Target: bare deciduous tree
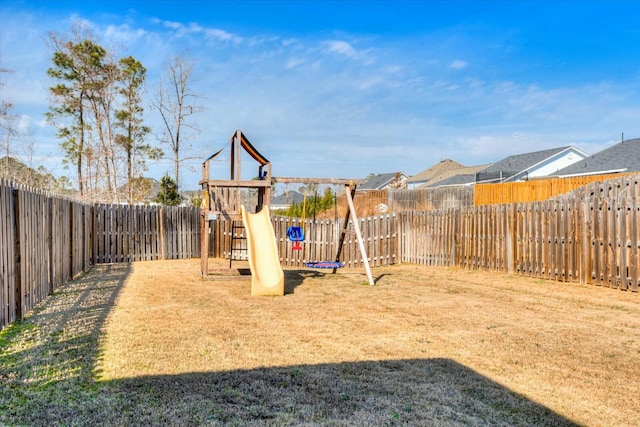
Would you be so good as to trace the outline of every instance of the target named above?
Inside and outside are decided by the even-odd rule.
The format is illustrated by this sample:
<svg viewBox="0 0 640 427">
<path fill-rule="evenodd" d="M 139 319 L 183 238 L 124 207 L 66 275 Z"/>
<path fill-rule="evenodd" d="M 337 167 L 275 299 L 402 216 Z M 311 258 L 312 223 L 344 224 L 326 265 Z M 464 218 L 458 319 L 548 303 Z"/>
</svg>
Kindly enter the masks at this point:
<svg viewBox="0 0 640 427">
<path fill-rule="evenodd" d="M 0 134 L 2 137 L 0 140 L 4 142 L 5 160 L 2 169 L 2 177 L 9 177 L 9 160 L 11 153 L 11 140 L 16 134 L 14 126 L 15 116 L 13 113 L 13 104 L 5 99 L 0 99 Z M 13 73 L 11 69 L 0 68 L 0 75 L 7 73 Z M 4 87 L 4 83 L 0 77 L 0 88 Z"/>
<path fill-rule="evenodd" d="M 152 105 L 160 114 L 164 127 L 162 142 L 170 146 L 173 155 L 174 177 L 175 184 L 179 187 L 180 167 L 181 163 L 189 158 L 183 155 L 185 150 L 184 143 L 192 136 L 184 130 L 189 130 L 193 132 L 199 131 L 190 120 L 194 114 L 201 112 L 204 108 L 194 103 L 198 97 L 192 90 L 191 85 L 193 81 L 193 62 L 182 56 L 174 56 L 166 65 L 163 77 L 158 86 Z"/>
</svg>

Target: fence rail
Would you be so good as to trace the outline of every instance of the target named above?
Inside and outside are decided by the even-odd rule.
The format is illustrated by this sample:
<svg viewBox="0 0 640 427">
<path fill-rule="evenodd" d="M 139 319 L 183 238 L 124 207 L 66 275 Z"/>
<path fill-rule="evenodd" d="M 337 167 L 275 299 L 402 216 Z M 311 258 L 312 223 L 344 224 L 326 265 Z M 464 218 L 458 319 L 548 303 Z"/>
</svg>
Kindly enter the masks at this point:
<svg viewBox="0 0 640 427">
<path fill-rule="evenodd" d="M 487 269 L 560 281 L 585 283 L 635 291 L 639 289 L 640 221 L 640 173 L 588 184 L 569 193 L 546 201 L 457 207 L 434 210 L 410 210 L 358 219 L 370 264 L 374 267 L 402 262 L 439 266 L 454 266 L 471 269 Z M 0 329 L 21 318 L 40 301 L 92 264 L 200 257 L 200 209 L 194 208 L 85 204 L 35 191 L 1 180 L 0 188 Z M 302 224 L 296 219 L 272 216 L 282 265 L 297 267 L 309 261 L 334 260 L 342 222 L 334 219 L 307 220 Z M 232 233 L 243 234 L 242 226 L 234 229 L 231 221 L 216 221 L 210 235 L 210 256 L 229 258 Z M 346 236 L 341 258 L 347 268 L 362 266 L 363 262 L 354 234 Z M 294 251 L 285 231 L 290 224 L 302 226 L 306 236 L 300 251 Z M 403 195 L 406 200 L 419 200 Z"/>
</svg>

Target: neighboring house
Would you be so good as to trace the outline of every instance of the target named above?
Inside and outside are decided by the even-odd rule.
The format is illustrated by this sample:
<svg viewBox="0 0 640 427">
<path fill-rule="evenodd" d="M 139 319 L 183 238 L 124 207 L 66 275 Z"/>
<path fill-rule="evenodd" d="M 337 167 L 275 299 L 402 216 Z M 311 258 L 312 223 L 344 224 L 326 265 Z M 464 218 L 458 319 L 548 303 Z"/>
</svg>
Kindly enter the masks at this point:
<svg viewBox="0 0 640 427">
<path fill-rule="evenodd" d="M 270 204 L 270 210 L 284 210 L 288 209 L 291 205 L 296 204 L 301 205 L 304 200 L 304 196 L 300 193 L 296 191 L 289 191 L 275 197 L 271 197 Z"/>
<path fill-rule="evenodd" d="M 480 165 L 467 167 L 463 167 L 456 169 L 452 169 L 437 176 L 432 179 L 418 188 L 430 188 L 458 186 L 466 186 L 475 184 L 476 180 L 476 173 L 490 166 L 490 164 L 486 164 L 484 165 Z"/>
<path fill-rule="evenodd" d="M 476 174 L 476 182 L 508 182 L 521 181 L 539 177 L 550 176 L 555 176 L 559 170 L 567 167 L 588 157 L 587 154 L 573 146 L 557 148 L 522 154 L 509 156 L 504 159 L 499 161 L 484 169 Z"/>
<path fill-rule="evenodd" d="M 367 191 L 389 189 L 402 189 L 406 188 L 408 177 L 407 175 L 401 172 L 393 172 L 395 173 L 378 174 L 368 179 L 361 185 L 357 187 L 358 190 Z"/>
<path fill-rule="evenodd" d="M 445 159 L 427 169 L 424 170 L 415 175 L 411 176 L 407 181 L 407 189 L 414 189 L 424 185 L 435 178 L 449 171 L 465 167 L 461 164 L 449 159 Z"/>
<path fill-rule="evenodd" d="M 605 174 L 628 172 L 636 172 L 640 171 L 640 138 L 623 141 L 571 165 L 559 170 L 555 175 L 562 177 L 566 177 L 586 175 Z"/>
</svg>

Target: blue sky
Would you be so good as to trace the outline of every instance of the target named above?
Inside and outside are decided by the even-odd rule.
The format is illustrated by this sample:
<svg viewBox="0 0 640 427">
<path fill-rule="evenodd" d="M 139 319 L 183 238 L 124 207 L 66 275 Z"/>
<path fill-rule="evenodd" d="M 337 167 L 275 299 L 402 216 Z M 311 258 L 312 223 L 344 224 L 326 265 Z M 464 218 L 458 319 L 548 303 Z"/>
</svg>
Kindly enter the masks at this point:
<svg viewBox="0 0 640 427">
<path fill-rule="evenodd" d="M 53 55 L 46 42 L 49 31 L 69 34 L 72 22 L 83 21 L 97 36 L 98 43 L 139 59 L 148 70 L 148 93 L 153 92 L 164 64 L 172 55 L 182 54 L 194 61 L 194 90 L 202 96 L 198 102 L 206 109 L 193 119 L 200 132 L 192 135 L 188 154 L 195 158 L 183 171 L 182 188 L 197 188 L 201 160 L 223 146 L 235 129 L 242 129 L 255 146 L 272 162 L 275 176 L 363 178 L 370 173 L 404 172 L 411 176 L 447 157 L 468 166 L 495 162 L 509 155 L 574 144 L 590 155 L 620 141 L 623 131 L 626 138 L 640 138 L 640 1 L 288 1 L 25 1 L 0 1 L 0 66 L 14 71 L 3 76 L 2 100 L 13 102 L 23 136 L 23 153 L 16 153 L 61 175 L 72 174 L 61 166 L 55 132 L 43 119 L 49 105 L 48 88 L 53 83 L 45 76 Z M 157 178 L 172 170 L 169 161 L 153 164 L 148 174 Z M 147 124 L 159 126 L 158 117 L 147 107 Z"/>
</svg>

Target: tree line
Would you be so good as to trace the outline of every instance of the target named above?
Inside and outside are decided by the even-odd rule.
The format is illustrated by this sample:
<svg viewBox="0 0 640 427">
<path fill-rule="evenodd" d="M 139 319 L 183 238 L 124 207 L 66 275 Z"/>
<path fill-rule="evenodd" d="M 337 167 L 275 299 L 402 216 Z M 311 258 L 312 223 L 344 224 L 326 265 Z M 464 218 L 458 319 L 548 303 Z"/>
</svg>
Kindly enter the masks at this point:
<svg viewBox="0 0 640 427">
<path fill-rule="evenodd" d="M 304 195 L 304 200 L 301 202 L 292 202 L 288 208 L 278 210 L 274 213 L 284 216 L 302 218 L 315 218 L 316 214 L 327 211 L 336 205 L 336 195 L 331 189 L 327 187 L 322 195 L 318 194 L 317 184 L 310 184 L 306 187 L 301 187 L 300 189 Z"/>
<path fill-rule="evenodd" d="M 54 127 L 64 159 L 63 164 L 72 171 L 71 177 L 75 182 L 74 192 L 80 200 L 113 203 L 124 202 L 135 203 L 153 200 L 173 204 L 180 203 L 180 196 L 165 197 L 170 192 L 177 192 L 180 181 L 180 166 L 186 160 L 184 142 L 198 130 L 191 121 L 193 115 L 202 111 L 191 88 L 193 76 L 193 62 L 181 55 L 172 57 L 167 63 L 159 83 L 148 101 L 146 85 L 147 70 L 142 63 L 132 56 L 118 56 L 118 52 L 100 45 L 92 34 L 76 26 L 69 35 L 49 33 L 48 41 L 52 49 L 51 66 L 45 71 L 54 83 L 49 87 L 50 105 L 45 115 L 48 123 Z M 15 161 L 10 149 L 12 140 L 16 137 L 12 112 L 13 106 L 3 99 L 0 110 L 0 128 L 4 138 L 6 173 Z M 172 176 L 166 175 L 160 182 L 160 191 L 153 187 L 153 181 L 145 177 L 149 164 L 164 157 L 162 146 L 168 147 L 173 166 Z M 155 129 L 155 134 L 145 123 L 145 104 L 159 115 L 161 129 Z M 61 185 L 66 189 L 69 193 L 70 181 L 63 178 Z M 13 72 L 1 68 L 2 73 Z"/>
</svg>

